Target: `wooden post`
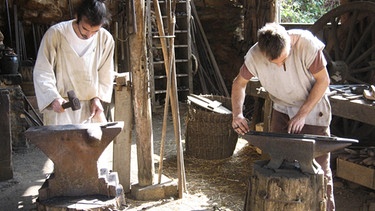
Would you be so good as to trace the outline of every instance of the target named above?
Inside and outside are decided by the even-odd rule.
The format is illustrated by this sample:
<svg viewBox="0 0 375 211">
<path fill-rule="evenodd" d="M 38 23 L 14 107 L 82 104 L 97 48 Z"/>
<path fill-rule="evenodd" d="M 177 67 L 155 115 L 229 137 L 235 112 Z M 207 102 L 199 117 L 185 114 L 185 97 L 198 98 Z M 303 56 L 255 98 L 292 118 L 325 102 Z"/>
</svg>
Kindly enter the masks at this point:
<svg viewBox="0 0 375 211">
<path fill-rule="evenodd" d="M 138 173 L 138 182 L 140 186 L 148 186 L 153 184 L 154 171 L 153 158 L 153 139 L 152 130 L 151 107 L 150 97 L 148 91 L 148 77 L 149 75 L 147 67 L 146 45 L 145 14 L 145 0 L 134 1 L 135 9 L 135 17 L 137 21 L 137 28 L 136 33 L 131 34 L 129 37 L 129 46 L 131 46 L 130 55 L 131 70 L 133 83 L 133 100 L 135 124 L 137 151 Z"/>
<path fill-rule="evenodd" d="M 257 32 L 264 24 L 268 22 L 272 22 L 277 20 L 276 16 L 277 4 L 276 0 L 266 1 L 251 0 L 247 0 L 244 2 L 245 12 L 245 21 L 244 25 L 245 31 L 245 42 L 250 44 L 250 46 L 256 43 L 257 41 Z"/>
<path fill-rule="evenodd" d="M 270 132 L 272 110 L 272 104 L 273 104 L 271 99 L 270 98 L 268 94 L 267 95 L 265 99 L 264 106 L 264 116 L 263 114 L 264 127 L 263 131 L 268 132 Z"/>
<path fill-rule="evenodd" d="M 3 119 L 0 124 L 0 133 L 1 137 L 0 142 L 1 146 L 0 151 L 0 181 L 8 180 L 13 178 L 12 155 L 12 139 L 11 132 L 10 109 L 10 101 L 9 92 L 4 90 L 0 90 L 0 114 Z"/>
<path fill-rule="evenodd" d="M 321 211 L 326 211 L 326 180 L 325 182 L 323 171 L 321 171 L 317 174 L 311 174 L 303 173 L 298 169 L 293 168 L 272 170 L 274 169 L 269 169 L 262 167 L 269 161 L 257 161 L 253 167 L 253 173 L 249 181 L 249 187 L 246 196 L 244 210 L 247 211 L 272 211 L 276 210 L 281 211 L 298 211 L 302 210 Z"/>
<path fill-rule="evenodd" d="M 115 101 L 115 116 L 114 114 L 115 121 L 124 121 L 124 128 L 116 138 L 113 145 L 113 170 L 118 173 L 120 183 L 123 187 L 125 192 L 130 192 L 131 168 L 131 151 L 132 137 L 133 119 L 133 115 L 131 89 L 131 85 L 129 79 L 129 75 L 121 75 L 116 78 Z"/>
</svg>

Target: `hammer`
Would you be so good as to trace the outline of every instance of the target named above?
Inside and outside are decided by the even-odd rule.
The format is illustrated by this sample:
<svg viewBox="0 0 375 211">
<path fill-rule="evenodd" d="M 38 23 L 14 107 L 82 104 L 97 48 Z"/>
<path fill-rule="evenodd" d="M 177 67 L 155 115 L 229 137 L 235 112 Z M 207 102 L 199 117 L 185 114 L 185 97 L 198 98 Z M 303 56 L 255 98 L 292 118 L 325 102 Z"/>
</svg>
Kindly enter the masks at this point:
<svg viewBox="0 0 375 211">
<path fill-rule="evenodd" d="M 72 89 L 71 91 L 68 91 L 67 93 L 69 101 L 66 103 L 62 104 L 62 107 L 65 109 L 71 107 L 71 108 L 73 111 L 77 110 L 81 108 L 80 100 L 76 97 L 75 93 Z"/>
</svg>

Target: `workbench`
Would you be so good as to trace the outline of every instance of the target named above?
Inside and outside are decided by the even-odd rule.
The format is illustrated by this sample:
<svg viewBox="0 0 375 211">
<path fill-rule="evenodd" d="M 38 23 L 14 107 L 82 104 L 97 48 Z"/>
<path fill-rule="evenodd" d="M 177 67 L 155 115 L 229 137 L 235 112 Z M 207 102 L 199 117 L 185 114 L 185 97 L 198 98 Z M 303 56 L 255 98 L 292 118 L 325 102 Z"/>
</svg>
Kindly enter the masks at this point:
<svg viewBox="0 0 375 211">
<path fill-rule="evenodd" d="M 366 100 L 363 96 L 355 99 L 350 100 L 338 92 L 339 93 L 329 96 L 332 109 L 332 115 L 338 116 L 344 118 L 354 120 L 375 126 L 375 101 Z M 250 129 L 254 129 L 257 122 L 263 120 L 264 124 L 264 131 L 268 131 L 269 128 L 272 109 L 272 103 L 268 95 L 267 91 L 262 88 L 258 79 L 251 79 L 248 84 L 246 90 L 246 94 L 254 97 L 254 108 L 253 121 Z M 262 105 L 263 107 L 263 113 L 262 110 Z"/>
</svg>

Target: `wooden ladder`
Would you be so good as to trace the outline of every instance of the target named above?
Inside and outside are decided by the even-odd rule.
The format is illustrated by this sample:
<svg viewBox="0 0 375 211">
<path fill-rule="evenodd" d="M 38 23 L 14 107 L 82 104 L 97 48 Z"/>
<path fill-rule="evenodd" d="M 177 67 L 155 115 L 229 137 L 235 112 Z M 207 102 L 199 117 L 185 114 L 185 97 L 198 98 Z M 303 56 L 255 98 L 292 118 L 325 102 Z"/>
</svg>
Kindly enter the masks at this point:
<svg viewBox="0 0 375 211">
<path fill-rule="evenodd" d="M 178 97 L 179 101 L 183 101 L 186 100 L 188 95 L 193 92 L 192 60 L 191 41 L 190 25 L 191 17 L 190 0 L 180 0 L 176 2 L 175 18 L 176 16 L 176 24 L 174 38 L 175 59 L 177 83 Z M 167 90 L 166 83 L 167 85 L 167 78 L 159 33 L 156 24 L 155 14 L 152 12 L 147 12 L 147 37 L 148 53 L 150 61 L 149 63 L 150 75 L 150 87 L 151 101 L 153 109 L 157 106 L 164 104 Z M 159 4 L 165 28 L 166 38 L 174 35 L 168 35 L 168 17 L 165 13 L 166 9 L 166 1 L 160 0 Z M 153 1 L 150 1 L 150 11 L 153 11 Z"/>
</svg>

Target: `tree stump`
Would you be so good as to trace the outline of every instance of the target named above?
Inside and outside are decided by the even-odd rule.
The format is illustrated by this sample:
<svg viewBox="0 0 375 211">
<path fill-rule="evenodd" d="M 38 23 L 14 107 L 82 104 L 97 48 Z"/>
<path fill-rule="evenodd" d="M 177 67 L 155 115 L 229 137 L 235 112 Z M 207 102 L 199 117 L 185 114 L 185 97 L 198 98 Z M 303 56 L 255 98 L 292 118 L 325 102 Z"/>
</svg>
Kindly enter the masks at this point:
<svg viewBox="0 0 375 211">
<path fill-rule="evenodd" d="M 269 169 L 264 167 L 268 161 L 257 161 L 253 167 L 253 175 L 250 177 L 249 182 L 248 190 L 246 194 L 244 210 L 247 211 L 298 211 L 302 210 L 321 211 L 326 211 L 326 187 L 327 183 L 324 177 L 323 171 L 320 171 L 316 174 L 311 174 L 303 173 L 298 169 L 292 168 Z"/>
</svg>

